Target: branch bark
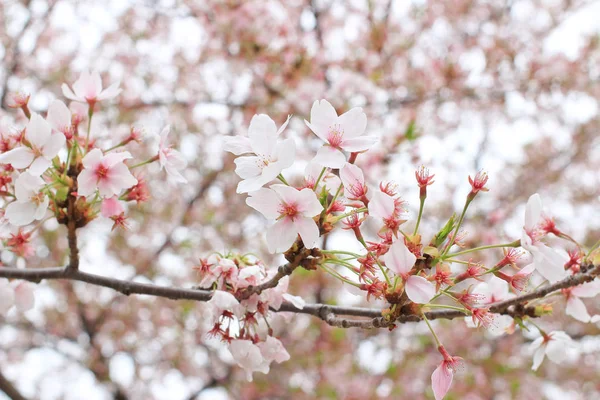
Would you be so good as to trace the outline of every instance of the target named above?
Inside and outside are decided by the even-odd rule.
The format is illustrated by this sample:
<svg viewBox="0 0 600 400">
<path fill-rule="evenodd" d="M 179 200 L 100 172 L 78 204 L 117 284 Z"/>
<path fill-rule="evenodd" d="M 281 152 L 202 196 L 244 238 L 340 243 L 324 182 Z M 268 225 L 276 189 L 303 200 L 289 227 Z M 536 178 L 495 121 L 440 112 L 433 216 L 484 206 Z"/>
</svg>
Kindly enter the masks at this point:
<svg viewBox="0 0 600 400">
<path fill-rule="evenodd" d="M 0 268 L 0 277 L 25 280 L 38 283 L 45 279 L 50 280 L 68 280 L 85 282 L 92 285 L 110 288 L 126 295 L 135 294 L 141 294 L 177 300 L 192 300 L 204 302 L 209 300 L 212 296 L 212 291 L 187 288 L 176 288 L 116 279 L 88 273 L 63 267 L 54 268 L 25 269 L 9 268 Z M 383 309 L 336 306 L 324 304 L 307 304 L 301 310 L 288 302 L 284 302 L 276 312 L 288 312 L 311 315 L 321 319 L 330 325 L 345 328 L 358 327 L 367 329 L 388 327 L 394 323 L 418 322 L 422 320 L 421 314 L 402 314 L 394 321 L 389 321 L 382 316 Z M 490 305 L 489 312 L 514 316 L 532 315 L 532 309 L 525 306 L 529 301 L 543 297 L 555 291 L 579 285 L 591 281 L 600 275 L 600 265 L 583 267 L 581 272 L 556 283 L 542 288 L 530 293 Z M 424 313 L 428 319 L 452 319 L 466 316 L 463 312 L 452 310 L 437 310 Z M 362 317 L 367 319 L 345 319 L 338 316 Z"/>
</svg>

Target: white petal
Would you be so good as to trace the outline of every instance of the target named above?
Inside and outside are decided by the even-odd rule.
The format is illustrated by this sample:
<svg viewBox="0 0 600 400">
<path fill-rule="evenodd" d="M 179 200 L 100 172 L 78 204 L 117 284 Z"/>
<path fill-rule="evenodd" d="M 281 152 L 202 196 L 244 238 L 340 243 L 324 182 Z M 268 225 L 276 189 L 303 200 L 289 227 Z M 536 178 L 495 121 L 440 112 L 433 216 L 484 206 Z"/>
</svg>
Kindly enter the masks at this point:
<svg viewBox="0 0 600 400">
<path fill-rule="evenodd" d="M 305 121 L 311 130 L 320 138 L 325 141 L 327 141 L 327 136 L 329 127 L 337 123 L 338 119 L 337 113 L 335 109 L 328 101 L 323 99 L 319 101 L 318 100 L 314 102 L 311 108 L 310 119 L 310 123 Z"/>
<path fill-rule="evenodd" d="M 108 100 L 114 98 L 117 96 L 121 93 L 122 89 L 119 88 L 120 82 L 116 82 L 111 85 L 100 93 L 97 97 L 97 101 Z"/>
<path fill-rule="evenodd" d="M 50 160 L 56 156 L 63 147 L 65 145 L 66 139 L 63 133 L 58 132 L 51 135 L 50 139 L 43 148 L 42 151 L 43 156 L 47 159 Z"/>
<path fill-rule="evenodd" d="M 47 120 L 54 129 L 58 131 L 62 131 L 66 127 L 70 127 L 72 122 L 71 119 L 71 113 L 67 106 L 63 102 L 59 100 L 54 100 L 49 107 L 47 115 Z"/>
<path fill-rule="evenodd" d="M 96 191 L 98 182 L 97 177 L 93 171 L 89 169 L 84 169 L 79 175 L 77 180 L 78 184 L 77 192 L 79 196 L 88 196 L 92 194 Z"/>
<path fill-rule="evenodd" d="M 434 284 L 426 279 L 420 276 L 413 275 L 408 278 L 405 288 L 406 293 L 410 300 L 416 303 L 421 304 L 426 304 L 435 296 L 436 292 Z"/>
<path fill-rule="evenodd" d="M 323 211 L 323 207 L 319 201 L 314 191 L 310 189 L 306 188 L 300 191 L 297 196 L 298 207 L 301 214 L 305 216 L 311 218 L 316 216 Z"/>
<path fill-rule="evenodd" d="M 13 306 L 14 302 L 14 290 L 6 279 L 2 278 L 0 280 L 0 315 L 5 315 L 8 310 Z"/>
<path fill-rule="evenodd" d="M 251 178 L 259 176 L 262 172 L 262 168 L 259 167 L 259 163 L 260 161 L 259 157 L 253 156 L 243 156 L 235 159 L 234 162 L 236 166 L 235 172 L 240 178 L 245 179 Z"/>
<path fill-rule="evenodd" d="M 35 157 L 33 151 L 29 148 L 24 146 L 20 146 L 1 154 L 0 155 L 0 163 L 7 164 L 11 164 L 14 168 L 18 169 L 22 169 L 27 167 L 31 164 Z"/>
<path fill-rule="evenodd" d="M 386 267 L 398 275 L 406 275 L 412 268 L 416 261 L 416 256 L 408 250 L 402 237 L 394 242 L 387 253 L 383 257 L 384 262 L 385 260 Z"/>
<path fill-rule="evenodd" d="M 369 214 L 372 216 L 383 219 L 387 219 L 391 217 L 395 209 L 394 199 L 387 194 L 380 191 L 376 191 L 370 200 L 368 208 L 369 210 Z"/>
<path fill-rule="evenodd" d="M 541 198 L 539 194 L 536 193 L 529 197 L 526 207 L 525 214 L 525 229 L 529 231 L 535 228 L 538 222 L 541 217 L 542 209 L 542 202 Z"/>
<path fill-rule="evenodd" d="M 36 209 L 36 205 L 32 203 L 28 202 L 11 202 L 6 208 L 5 212 L 5 216 L 12 225 L 19 226 L 23 226 L 33 222 Z"/>
<path fill-rule="evenodd" d="M 291 118 L 291 115 L 288 115 L 288 118 L 286 120 L 277 131 L 276 135 L 278 136 L 284 131 L 288 124 Z"/>
<path fill-rule="evenodd" d="M 39 190 L 44 184 L 44 180 L 40 176 L 33 175 L 28 172 L 24 172 L 16 179 L 15 186 L 15 194 L 18 201 L 22 202 L 29 201 L 30 197 L 36 194 Z"/>
<path fill-rule="evenodd" d="M 106 154 L 103 158 L 104 164 L 105 162 L 106 167 L 110 168 L 114 166 L 119 163 L 122 163 L 124 160 L 133 158 L 131 154 L 127 151 L 123 151 L 121 152 L 114 152 Z"/>
<path fill-rule="evenodd" d="M 533 356 L 533 361 L 532 370 L 536 371 L 539 367 L 543 361 L 545 354 L 545 346 L 540 346 L 535 352 Z"/>
<path fill-rule="evenodd" d="M 366 115 L 360 107 L 355 107 L 338 117 L 338 122 L 341 126 L 344 133 L 344 139 L 348 139 L 355 138 L 363 134 L 366 128 L 367 123 L 367 119 Z"/>
<path fill-rule="evenodd" d="M 564 261 L 561 255 L 554 250 L 540 242 L 536 242 L 534 246 L 537 250 L 537 252 L 533 252 L 534 261 L 538 272 L 551 283 L 557 282 L 567 277 L 567 273 L 564 268 Z"/>
<path fill-rule="evenodd" d="M 280 171 L 291 166 L 295 160 L 296 148 L 294 140 L 291 138 L 289 138 L 284 140 L 277 143 L 274 152 L 274 157 L 277 161 L 280 166 Z"/>
<path fill-rule="evenodd" d="M 282 253 L 289 249 L 293 244 L 297 237 L 297 233 L 292 222 L 287 218 L 283 218 L 277 222 L 267 230 L 267 234 L 266 236 L 268 249 L 272 253 Z"/>
<path fill-rule="evenodd" d="M 35 159 L 32 163 L 27 171 L 31 174 L 34 175 L 39 176 L 43 174 L 51 165 L 51 161 L 42 156 L 40 156 Z"/>
<path fill-rule="evenodd" d="M 278 208 L 279 210 L 280 202 L 279 198 L 273 190 L 265 188 L 262 188 L 258 190 L 248 194 L 251 196 L 246 199 L 246 203 L 251 207 L 258 211 L 262 214 L 267 218 L 272 219 L 276 219 L 279 215 Z"/>
<path fill-rule="evenodd" d="M 293 222 L 295 229 L 300 235 L 305 247 L 310 249 L 315 247 L 320 235 L 319 229 L 316 223 L 312 218 L 304 217 L 297 217 Z"/>
<path fill-rule="evenodd" d="M 577 286 L 571 290 L 571 294 L 573 294 L 578 297 L 588 298 L 597 296 L 600 292 L 600 279 L 595 279 L 594 281 L 590 282 Z"/>
<path fill-rule="evenodd" d="M 569 315 L 578 320 L 585 323 L 590 322 L 591 317 L 588 312 L 586 307 L 582 300 L 572 294 L 567 301 L 566 310 L 566 314 Z"/>
<path fill-rule="evenodd" d="M 299 309 L 303 309 L 306 303 L 305 300 L 298 296 L 296 296 L 286 293 L 282 294 L 283 299 L 284 299 Z"/>
<path fill-rule="evenodd" d="M 244 136 L 239 135 L 237 136 L 229 136 L 224 138 L 224 150 L 232 153 L 235 155 L 239 155 L 252 152 L 251 143 L 249 138 Z"/>
<path fill-rule="evenodd" d="M 36 113 L 32 113 L 31 118 L 27 126 L 25 137 L 34 147 L 41 148 L 47 143 L 50 138 L 51 132 L 51 127 L 40 115 Z"/>
<path fill-rule="evenodd" d="M 365 151 L 371 148 L 378 140 L 378 138 L 371 136 L 363 136 L 355 138 L 346 139 L 341 143 L 340 147 L 344 150 L 350 152 L 358 152 Z"/>
<path fill-rule="evenodd" d="M 325 167 L 333 168 L 337 169 L 342 167 L 346 162 L 346 158 L 344 154 L 340 151 L 328 145 L 324 145 L 318 150 L 317 155 L 313 158 L 312 162 L 317 163 Z"/>
<path fill-rule="evenodd" d="M 85 101 L 85 99 L 78 97 L 71 89 L 67 84 L 63 83 L 61 87 L 62 88 L 62 92 L 65 97 L 71 100 L 83 102 L 81 101 Z"/>
<path fill-rule="evenodd" d="M 34 290 L 34 285 L 29 282 L 22 282 L 14 289 L 14 304 L 20 312 L 24 312 L 28 311 L 33 308 L 35 303 Z"/>
<path fill-rule="evenodd" d="M 246 179 L 240 182 L 239 183 L 235 191 L 240 194 L 245 193 L 256 191 L 262 188 L 265 184 L 269 182 L 269 180 L 267 180 L 261 175 L 251 178 Z"/>
<path fill-rule="evenodd" d="M 266 114 L 260 114 L 254 116 L 251 121 L 248 132 L 248 136 L 250 140 L 253 151 L 258 155 L 271 155 L 276 143 L 277 133 L 277 129 L 274 121 Z"/>
<path fill-rule="evenodd" d="M 49 198 L 45 195 L 44 198 L 43 202 L 38 205 L 35 211 L 34 218 L 36 220 L 41 220 L 44 216 L 48 208 L 49 202 Z"/>
</svg>

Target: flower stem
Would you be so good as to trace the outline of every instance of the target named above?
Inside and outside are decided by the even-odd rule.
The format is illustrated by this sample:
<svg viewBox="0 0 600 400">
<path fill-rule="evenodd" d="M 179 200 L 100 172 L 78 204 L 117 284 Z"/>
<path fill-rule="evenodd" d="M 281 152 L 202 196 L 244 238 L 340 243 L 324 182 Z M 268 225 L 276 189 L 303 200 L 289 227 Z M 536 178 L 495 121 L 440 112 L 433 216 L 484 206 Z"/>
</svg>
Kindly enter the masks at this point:
<svg viewBox="0 0 600 400">
<path fill-rule="evenodd" d="M 482 246 L 454 253 L 446 255 L 443 258 L 445 259 L 461 255 L 467 254 L 478 251 L 495 248 L 500 248 L 511 247 L 515 248 L 520 246 L 520 239 L 509 243 L 492 245 Z"/>
<path fill-rule="evenodd" d="M 88 123 L 87 132 L 86 136 L 84 153 L 87 154 L 88 150 L 90 134 L 91 134 L 91 127 L 92 119 L 94 112 L 93 108 L 94 108 L 93 104 L 90 104 L 88 110 Z"/>
<path fill-rule="evenodd" d="M 319 175 L 314 184 L 313 190 L 316 191 L 319 183 L 324 174 L 326 170 L 326 167 L 324 167 L 321 171 L 320 175 Z"/>
<path fill-rule="evenodd" d="M 445 256 L 446 254 L 450 249 L 453 245 L 459 230 L 466 214 L 466 212 L 472 200 L 471 198 L 467 197 L 467 198 L 457 225 L 448 244 L 443 253 L 442 256 Z"/>
<path fill-rule="evenodd" d="M 289 184 L 286 180 L 281 173 L 276 177 L 280 180 L 280 181 L 286 185 L 290 186 Z"/>
<path fill-rule="evenodd" d="M 438 347 L 442 345 L 439 339 L 433 329 L 430 323 L 425 314 L 426 313 L 422 313 L 422 316 L 427 325 L 435 340 Z"/>
<path fill-rule="evenodd" d="M 426 197 L 422 197 L 421 199 L 420 197 L 420 205 L 417 222 L 413 233 L 413 236 L 417 234 L 418 230 L 421 220 L 424 207 L 424 205 Z"/>
</svg>

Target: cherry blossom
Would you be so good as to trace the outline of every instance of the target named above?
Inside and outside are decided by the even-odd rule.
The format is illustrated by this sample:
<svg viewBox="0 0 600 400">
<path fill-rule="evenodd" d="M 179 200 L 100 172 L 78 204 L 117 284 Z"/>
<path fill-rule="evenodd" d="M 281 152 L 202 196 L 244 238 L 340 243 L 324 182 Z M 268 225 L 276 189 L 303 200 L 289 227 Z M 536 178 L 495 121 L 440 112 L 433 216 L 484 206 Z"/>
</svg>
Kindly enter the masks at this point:
<svg viewBox="0 0 600 400">
<path fill-rule="evenodd" d="M 284 362 L 290 359 L 290 355 L 284 347 L 281 341 L 269 335 L 266 340 L 257 344 L 261 351 L 263 358 L 269 363 L 273 361 L 280 363 Z"/>
<path fill-rule="evenodd" d="M 66 139 L 71 139 L 73 135 L 72 124 L 72 119 L 71 112 L 63 102 L 59 100 L 54 100 L 50 105 L 48 109 L 47 121 L 51 126 L 54 131 L 60 132 L 64 135 Z"/>
<path fill-rule="evenodd" d="M 335 175 L 331 173 L 329 169 L 326 169 L 323 173 L 323 166 L 314 162 L 309 162 L 306 167 L 304 172 L 305 180 L 303 187 L 309 188 L 315 190 L 315 192 L 320 193 L 321 189 L 314 187 L 320 175 L 319 185 L 320 187 L 325 186 L 325 188 L 330 194 L 335 195 L 335 194 L 342 183 L 340 179 Z"/>
<path fill-rule="evenodd" d="M 444 398 L 452 383 L 454 374 L 461 365 L 463 361 L 461 357 L 450 356 L 443 346 L 440 345 L 437 350 L 443 355 L 444 359 L 432 374 L 431 379 L 435 400 L 440 400 Z"/>
<path fill-rule="evenodd" d="M 5 216 L 11 224 L 18 226 L 23 226 L 32 222 L 43 218 L 49 205 L 49 199 L 40 189 L 44 186 L 44 181 L 41 177 L 32 175 L 27 172 L 23 172 L 17 179 L 15 185 L 15 192 L 16 200 L 7 206 L 5 212 Z"/>
<path fill-rule="evenodd" d="M 119 152 L 103 155 L 101 150 L 97 149 L 93 149 L 84 157 L 82 161 L 84 168 L 78 177 L 78 194 L 81 196 L 88 196 L 94 193 L 98 188 L 100 196 L 107 197 L 117 195 L 124 189 L 130 188 L 137 183 L 137 179 L 133 176 L 123 161 L 132 157 L 129 152 Z"/>
<path fill-rule="evenodd" d="M 267 218 L 277 220 L 277 222 L 267 230 L 267 243 L 269 251 L 273 253 L 283 252 L 290 248 L 299 234 L 306 248 L 314 248 L 320 235 L 318 226 L 313 218 L 321 213 L 323 209 L 314 192 L 307 188 L 300 190 L 282 184 L 274 184 L 269 189 L 263 188 L 250 194 L 246 201 L 248 205 L 260 212 Z"/>
<path fill-rule="evenodd" d="M 560 364 L 567 358 L 567 353 L 566 349 L 569 347 L 574 347 L 575 345 L 570 337 L 563 331 L 555 331 L 548 334 L 541 334 L 543 335 L 533 341 L 530 346 L 530 351 L 534 352 L 532 370 L 536 371 L 544 360 L 545 355 L 547 355 L 549 359 L 555 363 Z"/>
<path fill-rule="evenodd" d="M 346 163 L 340 170 L 340 178 L 344 186 L 345 197 L 352 200 L 366 199 L 366 195 L 368 189 L 365 183 L 364 175 L 361 169 L 354 164 Z"/>
<path fill-rule="evenodd" d="M 121 91 L 119 82 L 113 84 L 103 90 L 100 74 L 96 71 L 91 73 L 88 71 L 83 71 L 77 81 L 72 85 L 72 89 L 66 84 L 63 83 L 62 90 L 64 96 L 71 100 L 92 105 L 99 101 L 112 99 L 119 95 Z"/>
<path fill-rule="evenodd" d="M 405 291 L 410 300 L 416 303 L 425 304 L 429 302 L 436 294 L 435 286 L 425 278 L 415 275 L 409 275 L 416 261 L 416 256 L 408 250 L 402 237 L 394 242 L 383 258 L 388 269 L 402 277 L 405 283 Z"/>
<path fill-rule="evenodd" d="M 539 224 L 542 217 L 542 202 L 540 196 L 536 193 L 530 197 L 527 203 L 525 214 L 525 221 L 520 245 L 532 254 L 534 267 L 543 277 L 552 283 L 556 282 L 565 278 L 567 274 L 564 268 L 564 260 L 561 255 L 540 241 L 542 235 L 539 229 Z"/>
<path fill-rule="evenodd" d="M 235 161 L 236 167 L 236 174 L 242 179 L 237 188 L 237 193 L 246 193 L 257 190 L 277 177 L 283 169 L 290 167 L 294 163 L 296 148 L 292 137 L 282 141 L 276 140 L 286 127 L 290 118 L 277 130 L 275 123 L 270 117 L 264 114 L 259 114 L 252 118 L 248 131 L 248 137 L 238 136 L 227 138 L 225 144 L 225 150 L 237 155 L 252 153 L 253 155 L 237 157 Z"/>
<path fill-rule="evenodd" d="M 361 152 L 367 150 L 377 142 L 377 138 L 372 136 L 362 136 L 366 128 L 367 118 L 365 114 L 360 107 L 353 108 L 342 115 L 338 116 L 334 107 L 326 100 L 318 100 L 313 103 L 311 110 L 310 122 L 305 120 L 306 125 L 321 139 L 327 143 L 319 149 L 319 150 L 313 161 L 330 168 L 340 168 L 345 164 L 346 158 L 343 151 L 352 152 Z"/>
<path fill-rule="evenodd" d="M 217 322 L 222 315 L 224 311 L 228 311 L 232 313 L 236 316 L 240 316 L 242 311 L 240 307 L 239 301 L 230 293 L 220 290 L 215 290 L 211 298 L 206 304 L 207 309 L 213 321 Z"/>
<path fill-rule="evenodd" d="M 569 315 L 578 320 L 585 323 L 589 322 L 593 319 L 589 314 L 586 307 L 581 298 L 589 298 L 596 297 L 600 292 L 600 280 L 596 279 L 596 280 L 569 289 L 565 289 L 563 292 L 567 299 L 566 310 L 566 314 Z"/>
<path fill-rule="evenodd" d="M 117 196 L 112 197 L 103 199 L 101 206 L 101 215 L 107 218 L 122 214 L 125 211 L 123 205 L 119 200 Z"/>
<path fill-rule="evenodd" d="M 51 161 L 58 153 L 65 143 L 65 136 L 60 133 L 52 133 L 51 125 L 37 113 L 32 113 L 31 118 L 26 129 L 25 136 L 28 146 L 20 146 L 13 149 L 0 155 L 0 163 L 11 164 L 13 168 L 20 169 L 29 168 L 28 171 L 33 175 L 41 176 L 51 164 Z"/>
<path fill-rule="evenodd" d="M 238 366 L 244 369 L 246 373 L 247 380 L 252 382 L 252 376 L 253 372 L 261 372 L 266 374 L 270 371 L 269 364 L 270 364 L 263 356 L 260 348 L 249 340 L 244 340 L 238 339 L 232 341 L 229 345 L 229 350 Z"/>
<path fill-rule="evenodd" d="M 167 137 L 170 132 L 170 125 L 168 125 L 162 129 L 160 136 L 159 148 L 158 155 L 161 168 L 164 168 L 169 176 L 176 182 L 182 183 L 186 183 L 187 179 L 179 172 L 187 166 L 187 162 L 181 153 L 167 145 Z"/>
</svg>

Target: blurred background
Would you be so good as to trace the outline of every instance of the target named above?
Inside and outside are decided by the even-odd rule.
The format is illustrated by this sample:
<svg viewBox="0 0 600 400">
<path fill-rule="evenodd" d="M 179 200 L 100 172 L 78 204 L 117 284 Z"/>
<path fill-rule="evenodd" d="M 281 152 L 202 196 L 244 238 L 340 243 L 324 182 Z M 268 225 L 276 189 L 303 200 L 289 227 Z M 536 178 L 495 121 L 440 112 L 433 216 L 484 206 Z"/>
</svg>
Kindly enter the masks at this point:
<svg viewBox="0 0 600 400">
<path fill-rule="evenodd" d="M 245 196 L 234 194 L 238 182 L 231 157 L 222 150 L 224 136 L 244 134 L 254 113 L 267 113 L 280 125 L 291 114 L 295 115 L 284 134 L 297 140 L 298 162 L 284 173 L 288 181 L 300 183 L 306 163 L 322 143 L 303 125 L 314 99 L 327 99 L 341 112 L 359 105 L 368 115 L 367 133 L 380 137 L 379 145 L 357 159 L 372 186 L 383 180 L 395 181 L 414 218 L 419 202 L 414 170 L 424 164 L 436 177 L 427 201 L 422 228 L 434 233 L 454 211 L 459 211 L 470 188 L 467 177 L 484 168 L 490 176 L 488 193 L 480 194 L 471 208 L 465 228 L 467 246 L 519 239 L 526 199 L 537 191 L 560 228 L 588 247 L 600 237 L 600 143 L 598 109 L 600 90 L 600 1 L 554 0 L 427 0 L 145 1 L 71 1 L 1 0 L 0 5 L 0 134 L 11 135 L 26 126 L 23 114 L 6 106 L 10 91 L 31 93 L 30 109 L 43 114 L 53 99 L 62 99 L 61 83 L 73 83 L 84 69 L 99 70 L 105 86 L 120 80 L 123 92 L 112 104 L 103 104 L 93 119 L 92 134 L 102 146 L 120 142 L 133 126 L 145 131 L 145 141 L 128 149 L 141 161 L 156 154 L 157 134 L 166 123 L 172 124 L 171 140 L 188 160 L 187 185 L 170 186 L 155 164 L 140 173 L 152 195 L 147 203 L 129 207 L 129 231 L 111 231 L 111 221 L 98 219 L 81 231 L 82 270 L 124 279 L 188 287 L 200 281 L 192 267 L 211 252 L 231 249 L 258 254 L 274 269 L 283 261 L 267 253 L 263 233 L 268 221 L 245 204 Z M 392 332 L 332 328 L 306 315 L 276 322 L 275 330 L 293 358 L 248 382 L 220 343 L 206 339 L 207 325 L 202 304 L 137 296 L 128 297 L 80 283 L 53 281 L 37 285 L 35 310 L 0 317 L 0 372 L 26 399 L 433 399 L 429 376 L 441 359 L 424 324 L 404 324 Z M 564 316 L 564 299 L 556 297 L 554 315 L 538 321 L 547 330 L 566 330 L 580 345 L 562 366 L 546 361 L 537 372 L 531 371 L 530 334 L 519 332 L 499 337 L 468 327 L 460 320 L 436 322 L 435 327 L 450 352 L 466 359 L 466 368 L 456 376 L 447 399 L 594 399 L 600 397 L 600 328 Z M 323 272 L 296 271 L 289 291 L 309 301 L 382 307 L 354 296 Z M 25 261 L 4 250 L 1 255 L 3 264 L 33 267 L 64 265 L 67 252 L 65 228 L 50 220 L 37 233 L 34 256 Z M 344 231 L 331 234 L 322 247 L 360 250 L 351 235 Z M 502 253 L 491 251 L 477 261 L 493 263 Z M 600 313 L 600 305 L 587 302 L 590 314 Z"/>
</svg>

